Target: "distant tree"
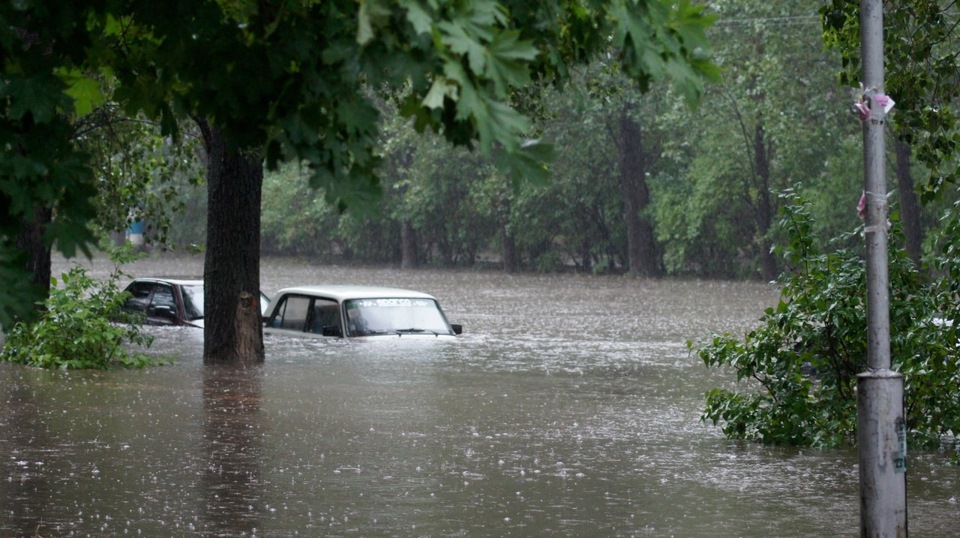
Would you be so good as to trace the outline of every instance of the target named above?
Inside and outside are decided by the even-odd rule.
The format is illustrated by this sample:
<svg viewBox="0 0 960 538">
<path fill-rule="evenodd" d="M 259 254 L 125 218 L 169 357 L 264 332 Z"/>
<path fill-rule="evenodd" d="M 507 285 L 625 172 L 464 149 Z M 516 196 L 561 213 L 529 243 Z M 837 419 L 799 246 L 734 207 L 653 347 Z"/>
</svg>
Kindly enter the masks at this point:
<svg viewBox="0 0 960 538">
<path fill-rule="evenodd" d="M 744 276 L 772 280 L 778 275 L 778 261 L 770 250 L 777 240 L 774 225 L 778 209 L 778 191 L 820 180 L 826 163 L 850 127 L 857 127 L 846 106 L 847 94 L 838 89 L 832 74 L 837 57 L 823 51 L 816 8 L 799 3 L 724 0 L 710 3 L 710 10 L 719 16 L 710 33 L 724 81 L 710 87 L 704 106 L 694 113 L 678 108 L 675 114 L 665 113 L 660 120 L 671 133 L 683 133 L 687 136 L 671 136 L 664 153 L 687 167 L 676 166 L 681 179 L 663 187 L 671 203 L 658 205 L 658 231 L 669 267 L 705 267 L 707 275 L 727 277 Z M 857 178 L 830 178 L 829 182 L 847 181 L 859 185 Z"/>
<path fill-rule="evenodd" d="M 659 257 L 630 260 L 641 226 L 649 223 L 647 212 L 638 206 L 636 187 L 645 184 L 652 160 L 646 150 L 655 145 L 653 131 L 646 133 L 648 145 L 639 148 L 636 137 L 625 141 L 623 126 L 635 127 L 647 111 L 635 83 L 620 73 L 615 62 L 602 57 L 587 65 L 575 68 L 564 85 L 554 88 L 548 87 L 535 99 L 539 130 L 543 138 L 550 141 L 555 147 L 550 181 L 528 187 L 513 197 L 511 223 L 519 247 L 534 269 L 542 271 L 558 270 L 571 264 L 579 271 L 628 271 L 644 262 L 659 265 Z M 635 162 L 627 156 L 642 157 Z"/>
<path fill-rule="evenodd" d="M 911 163 L 912 153 L 911 147 L 902 139 L 897 139 L 894 143 L 894 148 L 897 191 L 899 199 L 900 219 L 904 232 L 905 249 L 918 268 L 921 264 L 923 232 L 921 225 L 921 209 L 915 187 Z"/>
<path fill-rule="evenodd" d="M 330 259 L 339 248 L 336 232 L 341 215 L 325 200 L 323 191 L 311 188 L 304 177 L 302 168 L 296 163 L 286 163 L 277 170 L 265 172 L 262 199 L 261 223 L 262 231 L 262 252 L 269 254 L 279 254 L 316 257 L 320 259 Z"/>
<path fill-rule="evenodd" d="M 503 185 L 502 177 L 498 178 L 489 159 L 461 148 L 452 148 L 436 137 L 427 137 L 419 148 L 409 171 L 410 182 L 405 188 L 401 203 L 410 223 L 417 232 L 421 256 L 437 265 L 449 267 L 458 266 L 472 266 L 477 260 L 480 251 L 490 247 L 498 225 L 496 210 L 489 207 L 481 199 L 483 190 L 491 183 Z M 496 189 L 501 195 L 504 189 Z"/>
<path fill-rule="evenodd" d="M 660 275 L 661 268 L 653 225 L 645 210 L 650 206 L 650 190 L 647 184 L 647 177 L 652 171 L 652 165 L 657 153 L 653 139 L 638 119 L 633 116 L 633 107 L 628 103 L 621 112 L 619 120 L 619 130 L 615 138 L 620 156 L 620 190 L 624 203 L 624 213 L 627 232 L 628 256 L 628 272 L 633 276 L 655 277 Z"/>
</svg>

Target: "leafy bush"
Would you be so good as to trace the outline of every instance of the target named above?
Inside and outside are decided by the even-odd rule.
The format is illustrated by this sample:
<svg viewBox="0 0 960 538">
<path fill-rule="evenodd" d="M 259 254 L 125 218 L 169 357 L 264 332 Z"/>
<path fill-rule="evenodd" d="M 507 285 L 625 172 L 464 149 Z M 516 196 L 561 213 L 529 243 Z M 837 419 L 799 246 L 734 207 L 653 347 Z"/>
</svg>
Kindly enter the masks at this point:
<svg viewBox="0 0 960 538">
<path fill-rule="evenodd" d="M 855 443 L 856 413 L 856 375 L 867 369 L 866 271 L 863 257 L 848 249 L 823 254 L 817 250 L 807 205 L 795 197 L 784 208 L 780 225 L 789 241 L 783 254 L 794 269 L 781 277 L 782 293 L 778 306 L 767 309 L 758 328 L 748 333 L 744 340 L 720 334 L 696 346 L 689 343 L 708 367 L 733 368 L 738 382 L 736 390 L 715 389 L 708 392 L 702 420 L 720 424 L 725 436 L 765 443 L 804 446 L 841 446 Z M 960 405 L 956 323 L 956 290 L 951 290 L 952 279 L 926 280 L 902 249 L 894 248 L 892 239 L 889 258 L 890 320 L 892 368 L 904 375 L 905 411 L 912 444 L 935 448 L 946 435 L 960 433 Z"/>
<path fill-rule="evenodd" d="M 0 354 L 0 360 L 44 368 L 79 369 L 106 369 L 113 366 L 142 367 L 159 364 L 161 360 L 128 350 L 127 345 L 150 347 L 153 337 L 142 332 L 139 320 L 120 314 L 120 308 L 129 294 L 119 289 L 118 282 L 122 274 L 117 266 L 108 279 L 102 282 L 91 278 L 83 267 L 75 266 L 61 276 L 62 287 L 53 279 L 50 295 L 38 320 L 30 324 L 21 322 L 14 325 L 7 339 L 6 346 Z M 119 325 L 114 320 L 128 323 Z"/>
</svg>

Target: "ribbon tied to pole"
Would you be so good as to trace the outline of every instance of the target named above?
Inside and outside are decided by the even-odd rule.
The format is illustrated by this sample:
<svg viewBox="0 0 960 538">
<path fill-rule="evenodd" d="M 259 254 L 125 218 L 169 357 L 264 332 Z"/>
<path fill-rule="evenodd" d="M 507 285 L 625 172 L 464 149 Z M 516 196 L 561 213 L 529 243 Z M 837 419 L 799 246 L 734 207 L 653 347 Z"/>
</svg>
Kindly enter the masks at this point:
<svg viewBox="0 0 960 538">
<path fill-rule="evenodd" d="M 852 108 L 858 115 L 862 123 L 865 123 L 872 118 L 875 122 L 882 122 L 885 115 L 893 109 L 895 102 L 892 98 L 875 88 L 864 89 L 862 82 L 859 88 L 854 90 L 854 102 Z"/>
</svg>

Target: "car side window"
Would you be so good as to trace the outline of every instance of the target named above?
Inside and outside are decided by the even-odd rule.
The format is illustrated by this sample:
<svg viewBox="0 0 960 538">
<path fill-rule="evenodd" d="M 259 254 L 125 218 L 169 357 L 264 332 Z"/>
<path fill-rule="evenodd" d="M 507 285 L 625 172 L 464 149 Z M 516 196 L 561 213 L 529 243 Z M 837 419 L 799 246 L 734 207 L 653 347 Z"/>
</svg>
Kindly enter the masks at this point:
<svg viewBox="0 0 960 538">
<path fill-rule="evenodd" d="M 332 300 L 318 298 L 314 300 L 309 327 L 309 332 L 319 334 L 323 334 L 323 328 L 331 326 L 340 327 L 340 319 L 339 306 L 337 302 Z"/>
<path fill-rule="evenodd" d="M 125 289 L 132 295 L 124 302 L 124 308 L 128 310 L 140 312 L 145 312 L 149 303 L 151 293 L 154 287 L 153 283 L 145 282 L 133 282 Z"/>
<path fill-rule="evenodd" d="M 162 308 L 163 306 L 168 308 L 167 312 L 176 313 L 177 311 L 172 287 L 165 284 L 158 284 L 155 288 L 151 302 L 150 301 L 149 313 L 154 314 L 158 312 L 158 308 L 162 311 L 166 309 Z"/>
<path fill-rule="evenodd" d="M 304 331 L 306 327 L 306 321 L 310 306 L 310 298 L 299 296 L 288 296 L 283 298 L 281 303 L 275 312 L 273 317 L 270 321 L 270 326 L 289 330 Z"/>
</svg>

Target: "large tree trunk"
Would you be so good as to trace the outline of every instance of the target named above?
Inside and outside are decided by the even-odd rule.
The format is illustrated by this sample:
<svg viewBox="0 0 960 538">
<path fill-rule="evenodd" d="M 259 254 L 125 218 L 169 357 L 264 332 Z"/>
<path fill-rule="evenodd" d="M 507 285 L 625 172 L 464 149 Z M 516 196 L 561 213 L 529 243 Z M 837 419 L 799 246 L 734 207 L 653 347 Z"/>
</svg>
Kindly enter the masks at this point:
<svg viewBox="0 0 960 538">
<path fill-rule="evenodd" d="M 244 152 L 232 147 L 219 131 L 204 120 L 198 120 L 207 153 L 208 221 L 206 253 L 204 270 L 205 292 L 204 363 L 261 364 L 264 359 L 262 328 L 259 305 L 260 217 L 263 170 L 260 156 Z"/>
<path fill-rule="evenodd" d="M 635 276 L 654 277 L 660 275 L 660 262 L 653 227 L 646 219 L 641 218 L 640 214 L 649 204 L 649 191 L 646 183 L 647 165 L 646 150 L 640 125 L 629 115 L 631 107 L 629 105 L 623 109 L 620 119 L 620 169 L 621 175 L 620 186 L 627 233 L 628 248 L 627 255 L 628 273 Z"/>
<path fill-rule="evenodd" d="M 910 160 L 912 151 L 910 145 L 897 138 L 895 142 L 896 158 L 896 167 L 901 221 L 906 241 L 905 249 L 918 268 L 921 263 L 921 250 L 923 239 L 923 233 L 920 221 L 920 206 L 914 188 Z"/>
<path fill-rule="evenodd" d="M 771 177 L 770 165 L 764 130 L 762 121 L 758 121 L 755 131 L 754 146 L 755 169 L 757 178 L 757 226 L 759 246 L 760 272 L 761 278 L 768 281 L 776 279 L 778 275 L 778 266 L 775 255 L 772 251 L 772 244 L 768 236 L 773 221 L 774 209 L 771 201 L 772 195 L 770 191 Z"/>
</svg>

